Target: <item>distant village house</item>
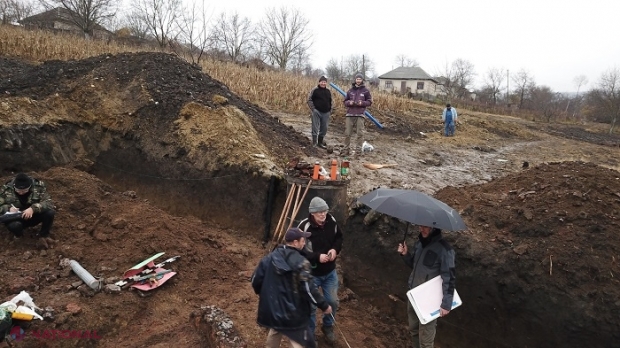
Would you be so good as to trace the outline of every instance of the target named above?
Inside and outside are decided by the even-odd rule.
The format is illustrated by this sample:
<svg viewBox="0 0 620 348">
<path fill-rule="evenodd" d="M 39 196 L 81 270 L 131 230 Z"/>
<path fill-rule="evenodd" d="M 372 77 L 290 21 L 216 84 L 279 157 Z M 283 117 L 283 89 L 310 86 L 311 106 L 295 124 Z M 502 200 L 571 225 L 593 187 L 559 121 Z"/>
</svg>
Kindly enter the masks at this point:
<svg viewBox="0 0 620 348">
<path fill-rule="evenodd" d="M 378 77 L 379 81 L 379 90 L 406 95 L 417 95 L 421 94 L 435 97 L 436 96 L 443 94 L 438 81 L 419 67 L 400 67 Z"/>
<path fill-rule="evenodd" d="M 23 19 L 18 22 L 27 29 L 40 29 L 51 30 L 57 32 L 64 32 L 71 33 L 83 36 L 87 34 L 82 29 L 73 22 L 72 15 L 72 11 L 62 7 L 58 7 Z M 106 40 L 110 38 L 113 34 L 102 26 L 95 23 L 91 37 L 93 38 Z"/>
</svg>

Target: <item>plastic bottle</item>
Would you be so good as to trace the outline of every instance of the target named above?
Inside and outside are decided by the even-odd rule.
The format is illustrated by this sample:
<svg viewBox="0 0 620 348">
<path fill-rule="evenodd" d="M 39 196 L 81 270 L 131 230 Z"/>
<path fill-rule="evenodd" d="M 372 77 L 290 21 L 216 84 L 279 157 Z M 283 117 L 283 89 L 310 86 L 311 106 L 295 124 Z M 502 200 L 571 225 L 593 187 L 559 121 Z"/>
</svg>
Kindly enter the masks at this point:
<svg viewBox="0 0 620 348">
<path fill-rule="evenodd" d="M 348 158 L 344 157 L 346 158 L 342 161 L 341 168 L 341 176 L 344 180 L 345 179 L 349 176 L 350 172 L 350 168 L 349 167 L 350 163 L 348 159 Z"/>
<path fill-rule="evenodd" d="M 330 179 L 333 180 L 337 180 L 338 166 L 338 162 L 336 159 L 332 159 L 331 164 L 331 168 Z"/>
<path fill-rule="evenodd" d="M 313 177 L 312 175 L 313 180 L 317 180 L 319 179 L 320 165 L 319 161 L 316 161 L 314 165 L 313 172 Z"/>
</svg>

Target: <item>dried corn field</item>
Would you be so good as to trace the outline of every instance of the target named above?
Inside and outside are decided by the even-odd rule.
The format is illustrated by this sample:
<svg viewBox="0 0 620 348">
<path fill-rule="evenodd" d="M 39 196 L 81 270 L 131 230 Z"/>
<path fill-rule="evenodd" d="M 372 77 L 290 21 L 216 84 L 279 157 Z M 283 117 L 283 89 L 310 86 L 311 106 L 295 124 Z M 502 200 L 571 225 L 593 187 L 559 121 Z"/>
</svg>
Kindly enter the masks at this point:
<svg viewBox="0 0 620 348">
<path fill-rule="evenodd" d="M 307 112 L 306 100 L 307 94 L 316 83 L 315 79 L 297 75 L 287 72 L 263 70 L 253 67 L 247 67 L 231 63 L 208 59 L 201 62 L 204 71 L 214 78 L 223 82 L 235 93 L 247 100 L 269 110 L 299 114 Z M 117 54 L 123 52 L 149 51 L 154 49 L 147 47 L 138 47 L 120 44 L 114 41 L 89 40 L 69 34 L 59 34 L 43 31 L 30 31 L 17 27 L 2 25 L 0 29 L 0 56 L 13 57 L 35 62 L 40 62 L 48 60 L 63 60 L 80 59 L 105 54 Z M 373 96 L 375 103 L 371 110 L 379 110 L 390 113 L 410 113 L 414 108 L 421 106 L 418 102 L 392 95 L 382 94 L 375 92 Z M 336 111 L 336 115 L 344 113 L 344 108 L 340 102 L 343 98 L 334 92 Z M 349 86 L 339 86 L 345 90 Z"/>
</svg>

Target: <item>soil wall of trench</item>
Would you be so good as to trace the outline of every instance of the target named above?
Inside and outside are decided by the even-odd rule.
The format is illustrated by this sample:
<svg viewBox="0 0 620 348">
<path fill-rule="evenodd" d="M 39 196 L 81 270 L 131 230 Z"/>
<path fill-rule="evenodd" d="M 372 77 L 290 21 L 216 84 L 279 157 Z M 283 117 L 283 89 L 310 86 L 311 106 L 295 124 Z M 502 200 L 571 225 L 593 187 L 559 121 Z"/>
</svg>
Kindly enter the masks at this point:
<svg viewBox="0 0 620 348">
<path fill-rule="evenodd" d="M 465 233 L 444 233 L 444 238 L 454 247 L 457 257 L 457 290 L 464 304 L 438 321 L 436 343 L 443 348 L 472 347 L 482 348 L 537 347 L 620 347 L 617 323 L 610 315 L 609 305 L 618 299 L 577 298 L 568 290 L 545 285 L 549 281 L 534 271 L 536 261 L 523 258 L 489 254 L 481 256 L 470 236 Z M 396 251 L 398 244 L 403 241 L 405 227 L 399 222 L 384 216 L 370 226 L 364 224 L 364 214 L 358 213 L 347 221 L 343 259 L 344 284 L 361 297 L 368 299 L 378 309 L 377 320 L 390 320 L 407 325 L 406 300 L 407 282 L 411 269 L 407 267 Z M 412 246 L 417 236 L 417 229 L 412 229 L 407 236 L 408 245 Z"/>
<path fill-rule="evenodd" d="M 157 159 L 152 157 L 131 134 L 122 134 L 103 130 L 100 126 L 80 125 L 67 123 L 58 125 L 22 126 L 0 129 L 0 151 L 1 175 L 7 175 L 21 171 L 43 171 L 55 166 L 70 166 L 93 174 L 122 191 L 135 191 L 143 198 L 174 215 L 185 216 L 190 215 L 198 217 L 207 223 L 215 223 L 222 227 L 250 234 L 258 239 L 263 239 L 265 228 L 265 214 L 271 178 L 238 166 L 221 167 L 216 171 L 202 171 L 192 167 L 191 163 L 184 163 L 184 149 L 175 149 L 172 155 Z M 282 206 L 287 184 L 276 178 L 272 206 Z M 275 227 L 273 217 L 271 229 Z"/>
</svg>

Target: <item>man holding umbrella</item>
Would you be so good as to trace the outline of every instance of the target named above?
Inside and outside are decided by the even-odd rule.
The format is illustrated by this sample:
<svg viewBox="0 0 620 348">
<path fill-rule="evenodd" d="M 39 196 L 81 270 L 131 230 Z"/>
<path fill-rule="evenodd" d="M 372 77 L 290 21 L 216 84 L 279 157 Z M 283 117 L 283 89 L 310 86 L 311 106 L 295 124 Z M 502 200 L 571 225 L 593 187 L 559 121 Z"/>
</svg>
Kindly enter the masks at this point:
<svg viewBox="0 0 620 348">
<path fill-rule="evenodd" d="M 420 226 L 420 234 L 412 252 L 409 252 L 405 240 L 398 246 L 398 251 L 407 265 L 413 269 L 408 281 L 408 285 L 410 289 L 441 275 L 442 283 L 442 300 L 439 313 L 441 317 L 446 316 L 452 308 L 455 285 L 455 252 L 448 242 L 442 239 L 441 229 L 453 231 L 466 230 L 466 226 L 459 214 L 445 203 L 416 190 L 390 189 L 379 188 L 359 198 L 358 201 L 379 212 Z M 408 301 L 408 313 L 409 327 L 415 348 L 433 348 L 436 329 L 436 319 L 423 325 L 419 320 L 412 306 Z"/>
<path fill-rule="evenodd" d="M 442 286 L 443 296 L 440 308 L 440 318 L 448 315 L 452 307 L 453 297 L 455 286 L 455 253 L 452 247 L 442 237 L 440 229 L 426 226 L 419 226 L 420 232 L 418 239 L 413 248 L 413 252 L 409 252 L 405 242 L 399 244 L 398 251 L 407 265 L 413 269 L 409 277 L 408 286 L 411 289 L 439 275 L 441 276 L 443 282 Z M 408 302 L 407 312 L 408 314 L 409 328 L 415 348 L 433 348 L 436 329 L 437 319 L 425 324 L 421 324 L 410 302 Z"/>
</svg>

